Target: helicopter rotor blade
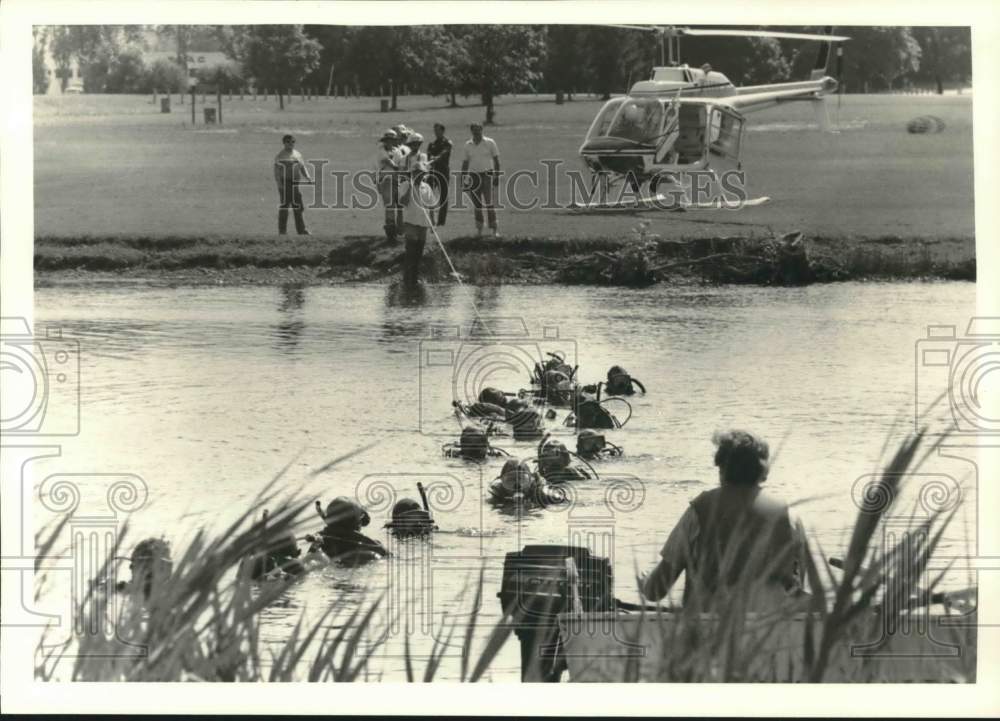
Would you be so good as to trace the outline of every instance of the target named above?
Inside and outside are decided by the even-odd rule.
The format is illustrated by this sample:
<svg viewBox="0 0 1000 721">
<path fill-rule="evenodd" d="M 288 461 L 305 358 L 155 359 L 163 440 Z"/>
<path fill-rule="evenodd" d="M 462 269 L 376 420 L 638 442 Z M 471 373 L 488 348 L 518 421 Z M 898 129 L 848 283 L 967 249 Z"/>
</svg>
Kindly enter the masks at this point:
<svg viewBox="0 0 1000 721">
<path fill-rule="evenodd" d="M 613 28 L 637 30 L 641 31 L 652 32 L 659 34 L 663 34 L 664 30 L 661 26 L 645 25 L 613 24 L 608 24 L 605 26 Z"/>
<path fill-rule="evenodd" d="M 851 39 L 846 36 L 841 36 L 774 31 L 752 30 L 702 29 L 677 28 L 676 31 L 678 35 L 695 36 L 763 37 L 776 38 L 810 40 L 829 42 L 843 42 Z"/>
</svg>

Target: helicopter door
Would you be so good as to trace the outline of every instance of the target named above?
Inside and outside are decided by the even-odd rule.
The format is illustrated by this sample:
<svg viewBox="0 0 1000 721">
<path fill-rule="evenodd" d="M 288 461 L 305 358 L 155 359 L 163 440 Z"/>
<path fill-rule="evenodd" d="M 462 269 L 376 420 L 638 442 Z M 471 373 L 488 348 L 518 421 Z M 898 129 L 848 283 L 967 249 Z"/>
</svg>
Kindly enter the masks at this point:
<svg viewBox="0 0 1000 721">
<path fill-rule="evenodd" d="M 739 162 L 743 137 L 745 119 L 742 115 L 730 108 L 723 106 L 712 108 L 709 129 L 709 148 L 711 153 Z"/>
</svg>

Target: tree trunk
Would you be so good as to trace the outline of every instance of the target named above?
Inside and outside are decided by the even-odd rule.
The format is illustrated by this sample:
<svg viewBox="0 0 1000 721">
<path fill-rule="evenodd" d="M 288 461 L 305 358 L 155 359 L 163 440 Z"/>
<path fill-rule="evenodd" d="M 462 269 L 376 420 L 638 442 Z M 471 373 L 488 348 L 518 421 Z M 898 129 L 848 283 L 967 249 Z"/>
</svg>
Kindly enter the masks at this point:
<svg viewBox="0 0 1000 721">
<path fill-rule="evenodd" d="M 279 109 L 284 111 L 284 95 L 285 91 L 284 88 L 279 88 L 278 94 L 279 104 Z"/>
<path fill-rule="evenodd" d="M 555 94 L 555 104 L 559 105 L 563 104 L 564 100 L 564 96 L 562 91 L 557 91 Z"/>
<path fill-rule="evenodd" d="M 937 90 L 937 94 L 943 95 L 943 83 L 940 74 L 936 74 L 935 79 Z"/>
<path fill-rule="evenodd" d="M 490 125 L 494 124 L 494 116 L 495 118 L 493 93 L 486 93 L 484 96 L 484 103 L 486 106 L 486 111 L 485 124 Z"/>
<path fill-rule="evenodd" d="M 451 90 L 450 95 L 449 107 L 454 108 L 458 107 L 456 96 L 456 92 Z"/>
<path fill-rule="evenodd" d="M 390 80 L 391 104 L 391 110 L 395 112 L 398 108 L 397 100 L 398 94 L 398 89 L 397 85 L 394 81 Z"/>
</svg>

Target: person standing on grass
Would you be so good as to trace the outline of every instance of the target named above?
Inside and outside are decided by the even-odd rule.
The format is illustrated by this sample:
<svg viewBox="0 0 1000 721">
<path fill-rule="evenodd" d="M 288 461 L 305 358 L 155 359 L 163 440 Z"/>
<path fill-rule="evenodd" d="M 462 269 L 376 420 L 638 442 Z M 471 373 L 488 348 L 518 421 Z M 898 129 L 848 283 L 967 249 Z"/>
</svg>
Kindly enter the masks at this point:
<svg viewBox="0 0 1000 721">
<path fill-rule="evenodd" d="M 398 173 L 402 157 L 397 150 L 399 143 L 399 137 L 395 130 L 389 129 L 384 132 L 379 141 L 380 145 L 375 160 L 376 182 L 379 194 L 384 209 L 384 231 L 387 239 L 390 243 L 394 243 L 401 228 L 402 223 L 398 201 Z"/>
<path fill-rule="evenodd" d="M 426 155 L 418 150 L 424 138 L 418 133 L 411 133 L 407 141 L 411 151 L 406 160 L 405 173 L 401 180 L 400 197 L 403 208 L 403 227 L 405 238 L 405 252 L 403 264 L 403 281 L 405 286 L 412 287 L 416 285 L 419 279 L 419 267 L 426 241 L 427 231 L 432 225 L 431 213 L 434 205 L 434 196 L 426 180 L 429 169 Z"/>
<path fill-rule="evenodd" d="M 728 603 L 743 603 L 745 609 L 754 611 L 773 610 L 802 595 L 802 560 L 806 544 L 801 525 L 792 521 L 788 504 L 762 491 L 761 486 L 769 472 L 769 448 L 766 442 L 745 431 L 733 430 L 714 434 L 712 441 L 716 446 L 714 462 L 718 468 L 720 486 L 702 493 L 691 502 L 670 534 L 661 551 L 661 560 L 654 570 L 640 579 L 642 594 L 650 600 L 661 600 L 683 571 L 686 575 L 682 605 L 702 612 L 717 608 L 725 609 Z"/>
<path fill-rule="evenodd" d="M 437 205 L 437 220 L 436 225 L 440 227 L 445 225 L 447 215 L 450 174 L 450 157 L 452 149 L 452 143 L 445 135 L 445 126 L 440 123 L 434 123 L 435 138 L 428 146 L 428 151 L 431 173 L 428 177 L 430 183 L 438 198 Z"/>
<path fill-rule="evenodd" d="M 298 235 L 311 235 L 304 223 L 304 206 L 298 185 L 313 182 L 303 158 L 299 151 L 295 149 L 296 139 L 290 134 L 283 137 L 283 148 L 275 157 L 273 169 L 279 195 L 278 233 L 282 235 L 286 235 L 289 207 L 293 211 L 296 229 Z"/>
<path fill-rule="evenodd" d="M 500 171 L 500 160 L 498 148 L 494 140 L 483 135 L 483 126 L 477 122 L 470 125 L 472 138 L 466 142 L 463 151 L 462 173 L 464 182 L 473 203 L 477 235 L 482 236 L 483 228 L 483 208 L 486 209 L 487 220 L 494 238 L 499 238 L 496 208 Z"/>
</svg>

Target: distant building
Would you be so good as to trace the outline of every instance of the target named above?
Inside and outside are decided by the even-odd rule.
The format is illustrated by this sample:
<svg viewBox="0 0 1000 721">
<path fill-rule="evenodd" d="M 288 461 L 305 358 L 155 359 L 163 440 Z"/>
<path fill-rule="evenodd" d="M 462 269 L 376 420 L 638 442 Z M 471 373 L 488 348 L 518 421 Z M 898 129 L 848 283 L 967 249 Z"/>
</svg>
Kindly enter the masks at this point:
<svg viewBox="0 0 1000 721">
<path fill-rule="evenodd" d="M 71 57 L 67 68 L 60 70 L 52 53 L 52 39 L 46 31 L 39 35 L 36 41 L 44 43 L 43 62 L 47 84 L 44 95 L 52 95 L 81 93 L 84 91 L 82 70 L 76 57 Z M 238 73 L 241 67 L 239 62 L 228 57 L 222 50 L 219 41 L 207 34 L 194 32 L 189 40 L 186 55 L 186 72 L 189 77 L 195 77 L 199 71 L 210 71 L 220 67 L 226 67 Z M 178 56 L 176 36 L 166 33 L 161 34 L 151 30 L 143 32 L 143 38 L 140 48 L 144 63 L 148 67 L 159 59 L 177 62 Z"/>
</svg>

